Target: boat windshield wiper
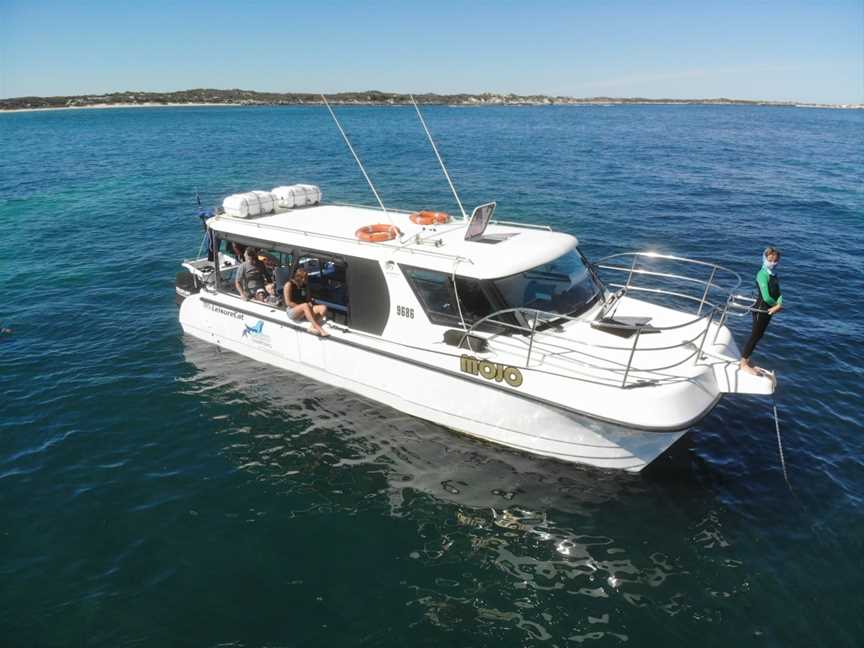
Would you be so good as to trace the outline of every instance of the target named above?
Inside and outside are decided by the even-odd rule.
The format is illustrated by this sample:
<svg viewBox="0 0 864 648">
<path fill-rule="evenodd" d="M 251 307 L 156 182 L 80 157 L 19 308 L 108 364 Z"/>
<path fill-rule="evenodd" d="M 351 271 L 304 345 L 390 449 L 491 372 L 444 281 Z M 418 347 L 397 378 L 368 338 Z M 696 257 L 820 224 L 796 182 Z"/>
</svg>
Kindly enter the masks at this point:
<svg viewBox="0 0 864 648">
<path fill-rule="evenodd" d="M 567 317 L 577 317 L 581 315 L 591 308 L 598 300 L 601 294 L 598 290 L 588 301 L 581 304 L 578 307 L 567 313 Z"/>
<path fill-rule="evenodd" d="M 587 301 L 580 304 L 570 311 L 565 313 L 554 313 L 547 311 L 540 311 L 538 308 L 538 314 L 534 316 L 542 319 L 543 315 L 550 316 L 541 322 L 539 320 L 534 329 L 536 331 L 544 331 L 567 323 L 572 318 L 578 317 L 587 311 L 597 302 L 601 295 L 599 290 Z M 531 306 L 527 305 L 523 307 L 531 310 Z"/>
</svg>

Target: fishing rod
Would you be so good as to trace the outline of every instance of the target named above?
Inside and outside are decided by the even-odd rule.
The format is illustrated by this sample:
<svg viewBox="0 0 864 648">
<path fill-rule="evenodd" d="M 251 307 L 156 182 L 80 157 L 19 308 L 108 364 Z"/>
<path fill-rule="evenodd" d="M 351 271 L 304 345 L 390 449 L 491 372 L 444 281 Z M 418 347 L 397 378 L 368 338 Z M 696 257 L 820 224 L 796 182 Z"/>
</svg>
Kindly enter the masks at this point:
<svg viewBox="0 0 864 648">
<path fill-rule="evenodd" d="M 391 217 L 367 173 L 363 165 L 355 151 L 350 141 L 325 96 L 321 93 L 321 97 L 326 107 L 330 113 L 337 127 L 371 189 L 382 210 L 385 214 L 390 222 L 391 226 L 396 227 Z"/>
<path fill-rule="evenodd" d="M 462 203 L 454 186 L 444 163 L 440 155 L 436 145 L 414 98 L 413 95 L 409 95 L 422 125 L 449 185 L 458 205 L 464 221 L 469 219 L 463 207 Z"/>
</svg>

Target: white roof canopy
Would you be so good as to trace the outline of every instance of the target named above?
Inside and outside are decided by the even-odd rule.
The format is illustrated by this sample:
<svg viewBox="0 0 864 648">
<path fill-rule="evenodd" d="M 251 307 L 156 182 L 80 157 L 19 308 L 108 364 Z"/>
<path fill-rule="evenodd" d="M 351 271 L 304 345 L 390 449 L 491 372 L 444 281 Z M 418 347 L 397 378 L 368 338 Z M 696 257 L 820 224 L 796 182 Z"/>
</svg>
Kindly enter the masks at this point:
<svg viewBox="0 0 864 648">
<path fill-rule="evenodd" d="M 491 223 L 484 234 L 487 239 L 504 239 L 494 243 L 464 240 L 467 223 L 461 220 L 433 227 L 417 225 L 409 220 L 410 212 L 388 210 L 387 214 L 376 208 L 341 205 L 319 205 L 248 219 L 234 218 L 222 215 L 208 221 L 208 225 L 218 233 L 342 255 L 396 262 L 451 273 L 455 270 L 460 275 L 484 279 L 508 276 L 537 266 L 552 260 L 574 248 L 579 241 L 573 236 L 534 227 Z M 354 234 L 360 227 L 377 223 L 390 224 L 391 220 L 402 233 L 402 237 L 386 242 L 371 243 L 359 241 Z"/>
</svg>

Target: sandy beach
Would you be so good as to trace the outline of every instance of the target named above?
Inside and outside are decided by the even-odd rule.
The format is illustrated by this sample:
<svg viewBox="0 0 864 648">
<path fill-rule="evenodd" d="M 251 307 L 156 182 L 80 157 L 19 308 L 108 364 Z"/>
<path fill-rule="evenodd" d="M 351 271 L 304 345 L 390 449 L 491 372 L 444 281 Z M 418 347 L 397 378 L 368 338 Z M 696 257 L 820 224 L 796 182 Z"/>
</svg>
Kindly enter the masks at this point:
<svg viewBox="0 0 864 648">
<path fill-rule="evenodd" d="M 37 112 L 50 111 L 75 110 L 106 109 L 121 108 L 149 108 L 170 107 L 174 108 L 179 107 L 211 107 L 216 106 L 237 107 L 241 107 L 245 104 L 217 103 L 129 103 L 107 104 L 97 104 L 82 106 L 72 106 L 12 109 L 0 110 L 0 114 L 7 113 Z"/>
<path fill-rule="evenodd" d="M 558 98 L 553 102 L 542 100 L 510 100 L 504 97 L 496 96 L 482 101 L 476 99 L 455 103 L 445 101 L 440 104 L 455 107 L 513 106 L 511 107 L 552 105 L 561 106 L 606 106 L 639 105 L 757 105 L 808 108 L 841 109 L 863 109 L 864 104 L 814 104 L 803 102 L 761 102 L 747 103 L 743 101 L 701 100 L 688 100 L 674 101 L 629 99 L 625 100 L 601 100 Z M 142 108 L 213 107 L 239 107 L 283 105 L 307 105 L 320 103 L 315 101 L 299 101 L 295 103 L 280 103 L 276 104 L 264 102 L 241 103 L 197 102 L 155 102 L 96 104 L 49 107 L 0 109 L 0 114 L 51 111 Z M 330 102 L 339 105 L 401 106 L 390 102 L 353 100 Z"/>
</svg>

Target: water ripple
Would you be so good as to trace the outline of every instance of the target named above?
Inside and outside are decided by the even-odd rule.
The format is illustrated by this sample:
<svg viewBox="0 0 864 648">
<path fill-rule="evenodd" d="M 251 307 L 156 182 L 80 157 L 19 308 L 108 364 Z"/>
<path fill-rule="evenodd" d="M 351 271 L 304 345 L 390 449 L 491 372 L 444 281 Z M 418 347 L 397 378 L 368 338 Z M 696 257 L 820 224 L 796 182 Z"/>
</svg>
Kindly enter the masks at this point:
<svg viewBox="0 0 864 648">
<path fill-rule="evenodd" d="M 549 224 L 577 235 L 589 257 L 642 248 L 715 259 L 751 277 L 767 242 L 783 248 L 782 280 L 788 305 L 759 346 L 757 361 L 778 369 L 783 440 L 793 493 L 783 483 L 769 402 L 755 398 L 726 399 L 671 453 L 639 477 L 564 465 L 485 445 L 330 387 L 289 375 L 180 336 L 171 289 L 178 259 L 194 254 L 200 243 L 194 198 L 197 187 L 208 205 L 235 191 L 299 181 L 319 182 L 329 200 L 369 203 L 369 197 L 327 116 L 317 108 L 147 109 L 6 115 L 0 133 L 0 222 L 17 259 L 0 267 L 6 309 L 0 318 L 15 334 L 0 339 L 0 628 L 6 645 L 148 645 L 657 645 L 692 642 L 709 645 L 858 645 L 864 633 L 860 612 L 864 443 L 860 389 L 864 363 L 857 296 L 862 291 L 864 113 L 762 108 L 623 106 L 614 108 L 428 109 L 427 117 L 467 205 L 497 199 L 501 217 Z M 344 120 L 387 204 L 453 209 L 452 199 L 410 110 L 345 108 Z M 738 339 L 747 335 L 747 320 L 732 322 Z"/>
</svg>

